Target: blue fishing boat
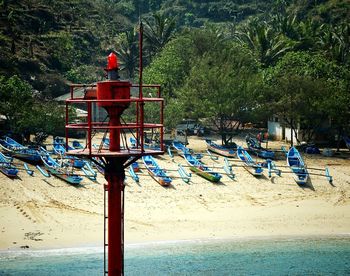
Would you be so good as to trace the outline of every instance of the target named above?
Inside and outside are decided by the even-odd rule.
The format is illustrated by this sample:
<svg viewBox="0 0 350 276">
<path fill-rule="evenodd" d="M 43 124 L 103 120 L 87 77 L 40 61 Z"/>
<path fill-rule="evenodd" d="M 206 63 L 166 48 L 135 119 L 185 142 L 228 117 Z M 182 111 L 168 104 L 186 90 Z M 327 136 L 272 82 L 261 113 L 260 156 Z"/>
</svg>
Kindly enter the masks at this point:
<svg viewBox="0 0 350 276">
<path fill-rule="evenodd" d="M 71 167 L 62 166 L 51 157 L 48 152 L 42 149 L 40 152 L 40 156 L 47 170 L 53 175 L 73 185 L 78 185 L 82 181 L 82 177 L 77 175 L 73 173 L 73 171 Z"/>
<path fill-rule="evenodd" d="M 132 170 L 135 172 L 139 172 L 140 168 L 138 162 L 133 162 L 131 165 Z"/>
<path fill-rule="evenodd" d="M 79 141 L 75 140 L 73 141 L 72 142 L 72 148 L 75 149 L 84 149 L 84 147 Z"/>
<path fill-rule="evenodd" d="M 155 143 L 151 143 L 150 139 L 149 141 L 148 139 L 146 144 L 146 141 L 143 146 L 144 146 L 145 149 L 156 150 L 161 150 L 160 145 Z M 129 138 L 131 146 L 132 147 L 134 148 L 137 147 L 137 141 L 135 138 L 131 137 Z M 140 142 L 139 144 L 138 146 L 140 146 Z"/>
<path fill-rule="evenodd" d="M 234 146 L 229 148 L 217 144 L 208 139 L 205 139 L 206 142 L 208 150 L 215 153 L 223 156 L 232 158 L 235 157 L 236 153 L 235 150 L 237 147 L 238 146 L 234 147 Z"/>
<path fill-rule="evenodd" d="M 18 173 L 18 169 L 14 167 L 11 163 L 12 162 L 12 158 L 3 154 L 0 151 L 0 171 L 7 176 L 12 178 L 16 177 Z"/>
<path fill-rule="evenodd" d="M 186 147 L 183 143 L 177 141 L 173 141 L 172 144 L 173 146 L 176 150 L 180 156 L 184 157 L 185 154 L 190 154 L 190 149 Z"/>
<path fill-rule="evenodd" d="M 92 163 L 100 173 L 104 175 L 105 171 L 104 169 L 104 165 L 100 158 L 98 157 L 93 157 L 90 159 L 94 162 Z M 80 141 L 74 140 L 72 143 L 72 148 L 75 149 L 82 149 L 87 148 L 79 142 Z M 93 147 L 96 148 L 97 148 L 97 145 L 94 144 Z M 89 163 L 85 162 L 85 165 Z"/>
<path fill-rule="evenodd" d="M 3 151 L 11 155 L 12 156 L 28 162 L 35 163 L 41 162 L 41 158 L 36 149 L 24 146 L 11 138 L 4 135 L 3 139 L 0 139 L 0 146 Z"/>
<path fill-rule="evenodd" d="M 246 150 L 245 150 L 240 146 L 238 146 L 237 151 L 237 156 L 242 162 L 243 160 L 244 167 L 248 172 L 255 176 L 261 176 L 263 172 L 263 170 L 262 166 L 253 160 Z"/>
<path fill-rule="evenodd" d="M 221 174 L 218 173 L 213 171 L 207 166 L 206 166 L 193 156 L 191 154 L 187 153 L 185 153 L 184 156 L 185 159 L 189 165 L 191 171 L 208 180 L 212 182 L 219 182 L 222 177 Z"/>
<path fill-rule="evenodd" d="M 102 138 L 102 142 L 103 148 L 104 148 L 108 149 L 110 145 L 110 139 L 105 137 Z"/>
<path fill-rule="evenodd" d="M 85 163 L 85 161 L 76 157 L 68 156 L 66 154 L 66 147 L 68 150 L 72 150 L 75 148 L 69 147 L 71 146 L 65 144 L 62 138 L 58 137 L 55 137 L 53 143 L 53 149 L 56 154 L 61 156 L 63 159 L 63 157 L 67 159 L 69 161 L 73 162 L 73 166 L 77 168 L 81 168 L 84 167 Z"/>
<path fill-rule="evenodd" d="M 249 151 L 259 157 L 266 159 L 274 159 L 275 155 L 275 154 L 273 151 L 265 149 L 261 146 L 261 144 L 256 138 L 249 135 L 246 137 L 246 141 Z"/>
<path fill-rule="evenodd" d="M 288 152 L 287 157 L 287 164 L 290 168 L 294 175 L 294 178 L 297 184 L 303 185 L 307 183 L 309 173 L 308 172 L 305 165 L 303 160 L 299 152 L 295 147 L 291 147 Z"/>
<path fill-rule="evenodd" d="M 143 162 L 151 177 L 161 185 L 163 186 L 167 186 L 171 184 L 172 180 L 166 173 L 157 163 L 153 157 L 149 155 L 147 155 L 142 157 Z"/>
</svg>

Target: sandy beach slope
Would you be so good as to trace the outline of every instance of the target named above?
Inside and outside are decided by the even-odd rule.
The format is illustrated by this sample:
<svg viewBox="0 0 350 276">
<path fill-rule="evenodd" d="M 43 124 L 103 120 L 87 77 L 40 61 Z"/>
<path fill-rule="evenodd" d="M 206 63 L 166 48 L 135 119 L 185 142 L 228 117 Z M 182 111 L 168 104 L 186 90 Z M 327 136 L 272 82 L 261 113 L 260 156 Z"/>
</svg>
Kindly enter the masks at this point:
<svg viewBox="0 0 350 276">
<path fill-rule="evenodd" d="M 282 177 L 275 176 L 269 179 L 266 172 L 262 178 L 254 177 L 241 167 L 233 167 L 237 178 L 233 181 L 224 175 L 220 183 L 214 184 L 194 174 L 189 185 L 177 178 L 169 188 L 162 187 L 149 177 L 145 168 L 140 174 L 140 182 L 136 183 L 128 176 L 126 180 L 125 215 L 125 243 L 206 238 L 230 238 L 258 236 L 321 235 L 346 234 L 350 233 L 350 160 L 342 158 L 305 155 L 305 162 L 310 167 L 320 167 L 329 166 L 334 179 L 334 185 L 330 185 L 324 177 L 312 175 L 308 187 L 300 187 L 294 181 L 291 174 L 283 174 Z M 19 178 L 12 180 L 0 173 L 0 249 L 27 247 L 33 248 L 60 247 L 103 244 L 103 186 L 106 182 L 100 173 L 96 182 L 84 178 L 81 186 L 74 187 L 54 177 L 46 178 L 36 170 L 33 178 L 24 171 L 19 172 Z M 169 156 L 165 155 L 158 158 L 159 164 L 168 169 L 177 169 L 177 163 L 186 164 L 178 155 L 172 160 Z M 197 151 L 206 149 L 205 144 L 200 138 L 192 138 L 189 146 Z M 214 161 L 204 156 L 203 161 L 210 166 L 222 166 L 223 160 Z M 276 165 L 285 165 L 285 160 L 279 160 Z M 279 143 L 270 143 L 270 147 L 278 147 Z M 170 176 L 178 176 L 176 172 L 169 171 Z M 343 154 L 349 158 L 350 154 Z"/>
</svg>

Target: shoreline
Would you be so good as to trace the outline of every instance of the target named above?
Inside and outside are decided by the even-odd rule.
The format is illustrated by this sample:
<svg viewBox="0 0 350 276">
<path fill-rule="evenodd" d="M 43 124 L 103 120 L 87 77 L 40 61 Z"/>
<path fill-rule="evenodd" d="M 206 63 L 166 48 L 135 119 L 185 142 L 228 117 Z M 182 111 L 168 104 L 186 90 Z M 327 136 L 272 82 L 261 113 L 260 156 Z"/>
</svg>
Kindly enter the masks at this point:
<svg viewBox="0 0 350 276">
<path fill-rule="evenodd" d="M 194 239 L 172 240 L 159 240 L 136 243 L 125 243 L 125 249 L 129 249 L 159 248 L 177 245 L 215 244 L 226 243 L 244 243 L 270 241 L 275 241 L 279 242 L 284 241 L 319 240 L 339 240 L 343 239 L 350 240 L 350 233 L 338 233 L 340 234 L 308 235 L 282 235 L 248 236 L 225 238 L 202 238 Z M 100 245 L 96 244 L 78 244 L 75 246 L 51 247 L 28 248 L 27 249 L 14 247 L 6 249 L 0 248 L 0 255 L 8 253 L 20 253 L 18 254 L 48 252 L 53 254 L 51 255 L 76 254 L 84 254 L 103 253 L 103 244 Z M 61 252 L 63 254 L 57 254 Z"/>
</svg>

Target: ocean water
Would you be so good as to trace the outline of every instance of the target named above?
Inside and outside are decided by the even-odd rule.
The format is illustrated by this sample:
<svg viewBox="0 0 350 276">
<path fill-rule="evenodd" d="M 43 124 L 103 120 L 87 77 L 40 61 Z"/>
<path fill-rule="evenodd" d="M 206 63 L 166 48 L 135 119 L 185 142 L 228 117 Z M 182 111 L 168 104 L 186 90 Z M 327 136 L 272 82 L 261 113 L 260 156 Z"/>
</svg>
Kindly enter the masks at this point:
<svg viewBox="0 0 350 276">
<path fill-rule="evenodd" d="M 272 239 L 247 239 L 225 240 L 203 240 L 153 243 L 145 244 L 127 245 L 125 249 L 125 275 L 350 275 L 350 236 L 333 237 L 284 238 Z M 103 252 L 101 247 L 81 247 L 77 248 L 51 249 L 47 250 L 22 250 L 0 251 L 0 275 L 103 275 Z"/>
</svg>

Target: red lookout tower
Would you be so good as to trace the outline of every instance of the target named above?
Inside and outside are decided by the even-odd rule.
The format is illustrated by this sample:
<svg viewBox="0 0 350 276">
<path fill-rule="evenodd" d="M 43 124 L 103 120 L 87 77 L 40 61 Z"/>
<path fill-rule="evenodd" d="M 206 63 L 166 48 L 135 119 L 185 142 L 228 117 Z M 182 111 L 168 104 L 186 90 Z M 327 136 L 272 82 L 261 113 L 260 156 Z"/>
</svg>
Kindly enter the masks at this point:
<svg viewBox="0 0 350 276">
<path fill-rule="evenodd" d="M 71 98 L 66 101 L 66 142 L 68 146 L 68 133 L 73 129 L 86 131 L 86 146 L 82 149 L 69 150 L 67 154 L 90 159 L 95 162 L 99 159 L 99 166 L 104 163 L 105 177 L 108 183 L 105 187 L 105 258 L 108 251 L 108 270 L 105 263 L 105 274 L 114 275 L 124 275 L 124 192 L 125 168 L 144 155 L 159 155 L 164 153 L 163 142 L 163 112 L 164 102 L 160 95 L 160 85 L 142 85 L 142 32 L 140 32 L 140 83 L 136 86 L 127 81 L 119 80 L 117 56 L 113 53 L 108 56 L 107 73 L 107 80 L 99 82 L 95 85 L 71 85 Z M 70 109 L 71 105 L 85 105 L 87 112 L 87 122 L 77 123 L 70 119 Z M 144 134 L 146 130 L 151 130 L 159 133 L 159 150 L 144 149 Z M 158 122 L 145 122 L 144 115 L 144 107 L 147 103 L 159 106 Z M 108 121 L 97 121 L 93 119 L 101 107 L 108 113 Z M 109 131 L 109 147 L 103 144 L 96 138 L 96 134 L 103 133 L 105 138 Z M 143 92 L 144 87 L 149 92 L 154 89 L 157 97 L 151 98 L 143 98 Z M 129 147 L 127 135 L 136 137 L 137 144 Z M 122 116 L 123 112 L 128 108 L 133 111 L 128 113 L 128 123 Z M 83 96 L 77 97 L 78 92 L 83 91 Z M 133 87 L 136 93 L 131 93 Z"/>
</svg>

